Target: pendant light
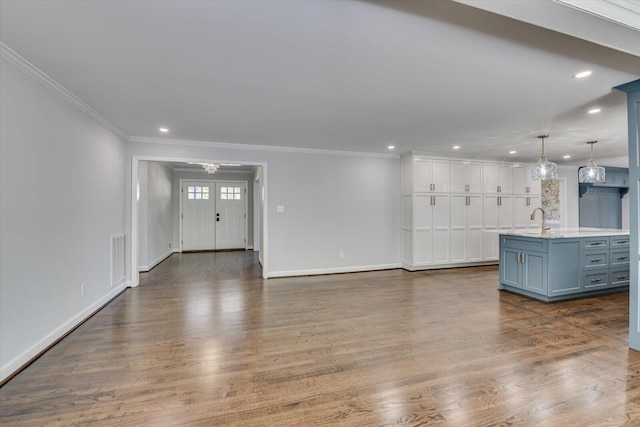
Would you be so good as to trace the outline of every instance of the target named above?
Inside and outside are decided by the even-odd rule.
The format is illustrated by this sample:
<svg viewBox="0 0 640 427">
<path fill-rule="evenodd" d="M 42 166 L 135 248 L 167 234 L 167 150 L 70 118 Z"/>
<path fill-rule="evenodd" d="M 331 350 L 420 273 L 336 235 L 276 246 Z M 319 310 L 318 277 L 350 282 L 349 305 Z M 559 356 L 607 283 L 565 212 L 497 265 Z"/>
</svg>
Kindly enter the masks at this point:
<svg viewBox="0 0 640 427">
<path fill-rule="evenodd" d="M 535 181 L 538 180 L 543 181 L 547 181 L 557 179 L 557 165 L 554 163 L 547 160 L 544 153 L 544 140 L 550 136 L 548 135 L 540 135 L 536 137 L 542 140 L 542 147 L 541 156 L 539 160 L 533 167 L 531 171 L 531 179 Z"/>
<path fill-rule="evenodd" d="M 593 155 L 593 147 L 598 141 L 588 141 L 587 144 L 589 144 L 591 153 L 590 158 L 586 166 L 579 168 L 579 183 L 594 183 L 605 182 L 605 168 L 596 164 Z"/>
</svg>

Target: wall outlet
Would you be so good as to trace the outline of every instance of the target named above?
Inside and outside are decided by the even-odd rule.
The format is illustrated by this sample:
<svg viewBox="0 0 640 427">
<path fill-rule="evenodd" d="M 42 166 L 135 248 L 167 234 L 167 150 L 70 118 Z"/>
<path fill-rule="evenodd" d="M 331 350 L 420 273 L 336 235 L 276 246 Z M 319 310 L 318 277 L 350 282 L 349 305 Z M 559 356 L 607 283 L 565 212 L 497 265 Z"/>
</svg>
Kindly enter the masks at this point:
<svg viewBox="0 0 640 427">
<path fill-rule="evenodd" d="M 339 251 L 338 254 L 338 258 L 340 259 L 344 259 L 344 253 L 343 251 Z"/>
<path fill-rule="evenodd" d="M 83 282 L 81 285 L 81 295 L 84 296 L 85 292 L 85 288 L 87 284 L 87 282 Z"/>
<path fill-rule="evenodd" d="M 276 207 L 276 211 L 279 213 L 285 212 L 283 211 L 285 210 L 283 205 L 279 205 Z"/>
</svg>

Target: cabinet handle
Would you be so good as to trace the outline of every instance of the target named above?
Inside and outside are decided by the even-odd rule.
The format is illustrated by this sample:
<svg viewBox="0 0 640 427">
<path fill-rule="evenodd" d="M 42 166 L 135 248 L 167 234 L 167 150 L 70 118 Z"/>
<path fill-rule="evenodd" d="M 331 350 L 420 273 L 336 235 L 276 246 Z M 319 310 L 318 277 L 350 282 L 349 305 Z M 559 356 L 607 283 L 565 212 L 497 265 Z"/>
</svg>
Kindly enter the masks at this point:
<svg viewBox="0 0 640 427">
<path fill-rule="evenodd" d="M 522 255 L 524 254 L 518 253 L 518 258 L 517 262 L 520 263 L 522 262 Z"/>
<path fill-rule="evenodd" d="M 625 240 L 626 241 L 617 241 L 617 244 L 625 244 L 629 243 L 629 242 Z"/>
<path fill-rule="evenodd" d="M 617 276 L 617 279 L 620 280 L 627 279 L 627 276 L 625 275 L 621 275 L 623 276 Z"/>
<path fill-rule="evenodd" d="M 625 256 L 626 257 L 619 257 L 616 259 L 620 261 L 621 260 L 625 260 L 629 258 Z"/>
<path fill-rule="evenodd" d="M 591 242 L 590 244 L 591 246 L 595 246 L 602 245 L 602 242 Z"/>
<path fill-rule="evenodd" d="M 530 197 L 527 197 L 526 200 L 526 206 L 530 206 Z"/>
<path fill-rule="evenodd" d="M 601 282 L 601 279 L 597 278 L 599 279 L 591 279 L 591 283 L 597 283 Z"/>
<path fill-rule="evenodd" d="M 468 205 L 466 206 L 470 205 L 470 203 L 469 196 L 465 196 L 465 205 Z"/>
<path fill-rule="evenodd" d="M 497 188 L 497 192 L 501 192 L 501 186 L 498 185 Z"/>
<path fill-rule="evenodd" d="M 432 194 L 430 197 L 430 201 L 432 206 L 436 204 L 435 203 L 434 197 Z"/>
<path fill-rule="evenodd" d="M 603 261 L 600 259 L 593 259 L 592 258 L 591 263 L 595 263 Z"/>
<path fill-rule="evenodd" d="M 530 187 L 526 186 L 525 188 L 525 192 L 528 193 L 530 193 Z"/>
</svg>

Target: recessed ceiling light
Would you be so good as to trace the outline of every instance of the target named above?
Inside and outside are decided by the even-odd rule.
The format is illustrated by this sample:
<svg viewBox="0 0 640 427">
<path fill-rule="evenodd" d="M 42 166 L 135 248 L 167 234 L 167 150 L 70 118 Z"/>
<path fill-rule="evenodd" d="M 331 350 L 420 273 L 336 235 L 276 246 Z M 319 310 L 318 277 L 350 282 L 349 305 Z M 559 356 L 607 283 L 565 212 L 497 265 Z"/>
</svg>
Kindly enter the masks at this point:
<svg viewBox="0 0 640 427">
<path fill-rule="evenodd" d="M 571 158 L 571 155 L 564 155 L 563 157 L 564 159 L 568 159 Z"/>
<path fill-rule="evenodd" d="M 460 148 L 460 146 L 458 145 L 451 147 L 455 150 L 461 149 Z"/>
<path fill-rule="evenodd" d="M 599 108 L 595 108 L 590 110 L 587 112 L 590 114 L 595 114 L 600 112 L 602 110 Z"/>
<path fill-rule="evenodd" d="M 390 150 L 394 150 L 395 148 L 395 146 L 393 145 L 388 145 L 387 149 Z"/>
<path fill-rule="evenodd" d="M 516 150 L 512 150 L 508 153 L 511 154 L 515 154 L 518 152 Z"/>
<path fill-rule="evenodd" d="M 241 164 L 227 163 L 221 163 L 220 166 L 233 167 L 237 167 L 242 166 Z"/>
<path fill-rule="evenodd" d="M 574 75 L 573 77 L 578 79 L 587 77 L 591 75 L 593 71 L 587 70 L 580 72 Z"/>
<path fill-rule="evenodd" d="M 169 131 L 169 129 L 167 128 L 162 127 L 158 129 L 160 130 L 159 131 L 163 133 L 168 133 Z"/>
</svg>

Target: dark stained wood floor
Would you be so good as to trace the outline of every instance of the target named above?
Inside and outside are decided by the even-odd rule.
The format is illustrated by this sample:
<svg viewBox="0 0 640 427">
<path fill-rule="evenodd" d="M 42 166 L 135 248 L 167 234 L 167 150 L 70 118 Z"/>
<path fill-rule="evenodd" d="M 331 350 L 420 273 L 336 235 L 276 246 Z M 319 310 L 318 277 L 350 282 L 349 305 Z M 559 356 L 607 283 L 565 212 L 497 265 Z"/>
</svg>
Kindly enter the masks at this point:
<svg viewBox="0 0 640 427">
<path fill-rule="evenodd" d="M 97 426 L 170 425 L 301 426 L 331 425 L 348 426 L 496 425 L 602 426 L 640 423 L 640 353 L 627 349 L 628 293 L 549 304 L 497 290 L 498 275 L 496 266 L 409 273 L 401 270 L 310 277 L 262 280 L 252 252 L 175 254 L 142 278 L 140 287 L 128 290 L 0 389 L 0 422 L 4 425 L 71 425 L 84 423 Z"/>
</svg>

